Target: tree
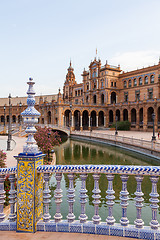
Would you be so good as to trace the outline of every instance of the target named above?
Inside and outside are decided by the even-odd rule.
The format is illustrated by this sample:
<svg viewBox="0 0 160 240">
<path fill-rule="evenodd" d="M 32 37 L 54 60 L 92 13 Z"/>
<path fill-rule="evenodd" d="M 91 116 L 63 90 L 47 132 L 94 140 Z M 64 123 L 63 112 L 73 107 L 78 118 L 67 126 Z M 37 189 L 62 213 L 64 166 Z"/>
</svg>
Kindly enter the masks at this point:
<svg viewBox="0 0 160 240">
<path fill-rule="evenodd" d="M 38 146 L 43 153 L 46 154 L 45 160 L 45 164 L 47 159 L 49 162 L 49 154 L 55 145 L 59 145 L 61 143 L 61 139 L 58 133 L 59 132 L 53 132 L 51 128 L 44 127 L 44 128 L 37 126 L 37 131 L 34 136 L 34 137 L 36 141 Z"/>
</svg>

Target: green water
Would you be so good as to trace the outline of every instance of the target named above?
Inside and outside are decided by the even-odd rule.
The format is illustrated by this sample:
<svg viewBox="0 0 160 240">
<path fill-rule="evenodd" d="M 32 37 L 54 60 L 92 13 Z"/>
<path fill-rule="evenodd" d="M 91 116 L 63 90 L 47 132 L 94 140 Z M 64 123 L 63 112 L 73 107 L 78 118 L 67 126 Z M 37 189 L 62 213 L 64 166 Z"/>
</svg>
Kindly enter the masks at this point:
<svg viewBox="0 0 160 240">
<path fill-rule="evenodd" d="M 93 144 L 89 142 L 84 142 L 72 140 L 68 139 L 67 141 L 58 147 L 55 148 L 56 158 L 56 164 L 66 165 L 73 164 L 90 164 L 121 165 L 159 165 L 158 162 L 143 155 L 137 154 L 129 151 L 125 151 L 119 148 L 109 146 L 101 144 Z M 149 177 L 145 176 L 143 180 L 142 185 L 142 190 L 144 194 L 144 206 L 142 209 L 142 218 L 147 226 L 151 220 L 152 213 L 150 208 L 149 195 L 151 191 L 151 183 Z M 135 196 L 134 194 L 136 190 L 136 181 L 134 176 L 130 176 L 127 183 L 127 189 L 129 193 L 129 205 L 127 208 L 127 216 L 131 224 L 133 224 L 136 217 L 136 210 L 134 198 Z M 108 215 L 108 209 L 106 203 L 106 192 L 108 185 L 106 176 L 103 173 L 100 178 L 99 184 L 101 192 L 101 203 L 99 206 L 99 214 L 104 222 Z M 121 208 L 119 197 L 122 186 L 121 180 L 119 175 L 115 175 L 114 179 L 113 186 L 115 193 L 115 203 L 113 207 L 113 214 L 117 223 L 120 220 L 122 211 Z M 86 213 L 90 221 L 94 214 L 94 207 L 93 203 L 92 192 L 94 185 L 92 174 L 88 174 L 86 185 L 88 191 L 87 195 L 88 195 L 86 207 Z M 67 174 L 64 174 L 61 183 L 61 187 L 63 191 L 63 195 L 61 207 L 61 212 L 65 220 L 68 213 L 67 191 L 69 184 Z M 81 209 L 79 201 L 79 192 L 81 184 L 80 180 L 79 175 L 76 175 L 74 183 L 75 190 L 75 194 L 74 213 L 77 220 L 80 213 Z M 54 201 L 54 191 L 56 187 L 56 181 L 53 173 L 50 180 L 51 198 L 50 213 L 53 219 L 56 209 Z M 158 220 L 160 223 L 160 212 L 158 212 Z M 160 191 L 160 181 L 158 187 L 158 194 Z"/>
</svg>

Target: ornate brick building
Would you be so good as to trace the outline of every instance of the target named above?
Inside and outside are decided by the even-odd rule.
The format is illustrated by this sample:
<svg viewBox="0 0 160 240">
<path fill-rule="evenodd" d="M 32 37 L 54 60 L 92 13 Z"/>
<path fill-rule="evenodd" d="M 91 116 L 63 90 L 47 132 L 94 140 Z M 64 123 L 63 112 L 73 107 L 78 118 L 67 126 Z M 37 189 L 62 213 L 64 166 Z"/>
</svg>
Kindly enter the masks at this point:
<svg viewBox="0 0 160 240">
<path fill-rule="evenodd" d="M 77 84 L 75 77 L 74 70 L 71 63 L 68 69 L 63 89 L 63 94 L 61 94 L 60 89 L 58 95 L 42 96 L 36 98 L 36 109 L 41 112 L 40 123 L 45 124 L 50 124 L 62 126 L 67 126 L 77 130 L 86 130 L 91 128 L 102 128 L 109 127 L 115 120 L 116 115 L 119 122 L 120 121 L 130 120 L 131 124 L 131 129 L 149 131 L 153 125 L 152 114 L 155 113 L 155 124 L 156 132 L 160 126 L 160 60 L 157 65 L 128 72 L 123 72 L 120 68 L 120 66 L 110 66 L 107 62 L 102 67 L 101 60 L 95 59 L 90 63 L 88 71 L 84 70 L 82 74 L 82 83 Z M 12 122 L 16 123 L 19 122 L 21 111 L 26 108 L 26 98 L 12 98 Z M 0 99 L 0 123 L 4 124 L 4 106 L 6 107 L 5 114 L 5 118 L 6 122 L 9 121 L 7 99 Z M 22 102 L 22 107 L 18 104 Z"/>
</svg>

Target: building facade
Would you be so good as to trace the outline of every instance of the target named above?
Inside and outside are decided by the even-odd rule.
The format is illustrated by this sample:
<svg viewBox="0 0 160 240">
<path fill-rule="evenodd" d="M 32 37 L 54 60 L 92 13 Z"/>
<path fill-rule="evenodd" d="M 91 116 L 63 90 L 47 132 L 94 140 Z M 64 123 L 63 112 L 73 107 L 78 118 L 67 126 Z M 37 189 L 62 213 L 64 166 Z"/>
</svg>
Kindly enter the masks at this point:
<svg viewBox="0 0 160 240">
<path fill-rule="evenodd" d="M 153 123 L 152 114 L 155 113 L 155 129 L 157 132 L 160 127 L 160 60 L 157 65 L 128 72 L 121 71 L 120 66 L 111 66 L 106 61 L 105 65 L 101 65 L 101 60 L 95 58 L 90 64 L 88 70 L 84 70 L 82 74 L 82 83 L 78 84 L 75 77 L 74 70 L 70 62 L 63 88 L 63 94 L 61 94 L 60 89 L 57 95 L 43 96 L 36 97 L 36 104 L 35 106 L 41 114 L 39 123 L 44 124 L 49 124 L 58 125 L 62 127 L 71 127 L 72 130 L 87 130 L 99 128 L 108 128 L 115 122 L 116 116 L 118 121 L 125 121 L 127 120 L 131 122 L 131 129 L 134 130 L 150 131 L 153 127 Z M 18 98 L 12 98 L 12 117 L 11 121 L 14 123 L 20 123 L 20 112 L 26 108 L 26 98 Z M 9 120 L 8 99 L 0 99 L 0 121 L 1 125 L 10 121 Z"/>
</svg>

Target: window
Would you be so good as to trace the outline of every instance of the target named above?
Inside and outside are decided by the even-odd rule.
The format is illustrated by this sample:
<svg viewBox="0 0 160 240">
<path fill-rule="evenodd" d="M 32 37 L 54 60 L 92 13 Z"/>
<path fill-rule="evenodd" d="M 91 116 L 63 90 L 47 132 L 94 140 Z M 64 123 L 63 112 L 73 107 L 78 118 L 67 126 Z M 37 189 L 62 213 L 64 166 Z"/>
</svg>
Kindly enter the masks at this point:
<svg viewBox="0 0 160 240">
<path fill-rule="evenodd" d="M 136 102 L 140 100 L 140 90 L 136 90 L 135 93 L 135 100 Z"/>
<path fill-rule="evenodd" d="M 154 83 L 154 75 L 151 75 L 150 80 L 151 83 Z"/>
<path fill-rule="evenodd" d="M 78 96 L 80 96 L 80 90 L 78 90 Z"/>
<path fill-rule="evenodd" d="M 114 87 L 116 87 L 116 82 L 114 82 Z"/>
<path fill-rule="evenodd" d="M 142 85 L 142 78 L 140 76 L 139 81 L 139 85 Z"/>
<path fill-rule="evenodd" d="M 101 88 L 104 88 L 104 83 L 105 82 L 101 81 Z"/>
<path fill-rule="evenodd" d="M 128 87 L 127 86 L 126 81 L 124 81 L 124 88 Z"/>
<path fill-rule="evenodd" d="M 144 83 L 147 84 L 148 84 L 148 77 L 147 75 L 144 79 Z"/>
<path fill-rule="evenodd" d="M 87 83 L 87 90 L 89 90 L 89 83 Z"/>
<path fill-rule="evenodd" d="M 75 96 L 77 96 L 77 91 L 75 91 Z"/>
<path fill-rule="evenodd" d="M 94 95 L 93 98 L 93 103 L 96 104 L 96 95 Z"/>
<path fill-rule="evenodd" d="M 128 83 L 128 87 L 131 87 L 132 86 L 131 79 L 130 79 Z"/>
<path fill-rule="evenodd" d="M 83 90 L 81 88 L 81 96 L 83 94 Z"/>
<path fill-rule="evenodd" d="M 103 73 L 102 71 L 102 75 L 103 77 Z"/>
<path fill-rule="evenodd" d="M 111 82 L 111 87 L 113 87 L 113 82 Z"/>
<path fill-rule="evenodd" d="M 75 104 L 78 104 L 78 99 L 75 99 Z"/>
<path fill-rule="evenodd" d="M 134 82 L 134 86 L 137 86 L 137 79 L 136 78 L 132 81 Z"/>
<path fill-rule="evenodd" d="M 153 99 L 153 88 L 149 88 L 148 91 L 148 99 Z"/>
<path fill-rule="evenodd" d="M 86 98 L 86 103 L 88 103 L 88 95 Z"/>
<path fill-rule="evenodd" d="M 128 92 L 124 92 L 124 102 L 128 102 Z"/>
<path fill-rule="evenodd" d="M 96 80 L 94 80 L 94 90 L 96 87 Z"/>
</svg>

